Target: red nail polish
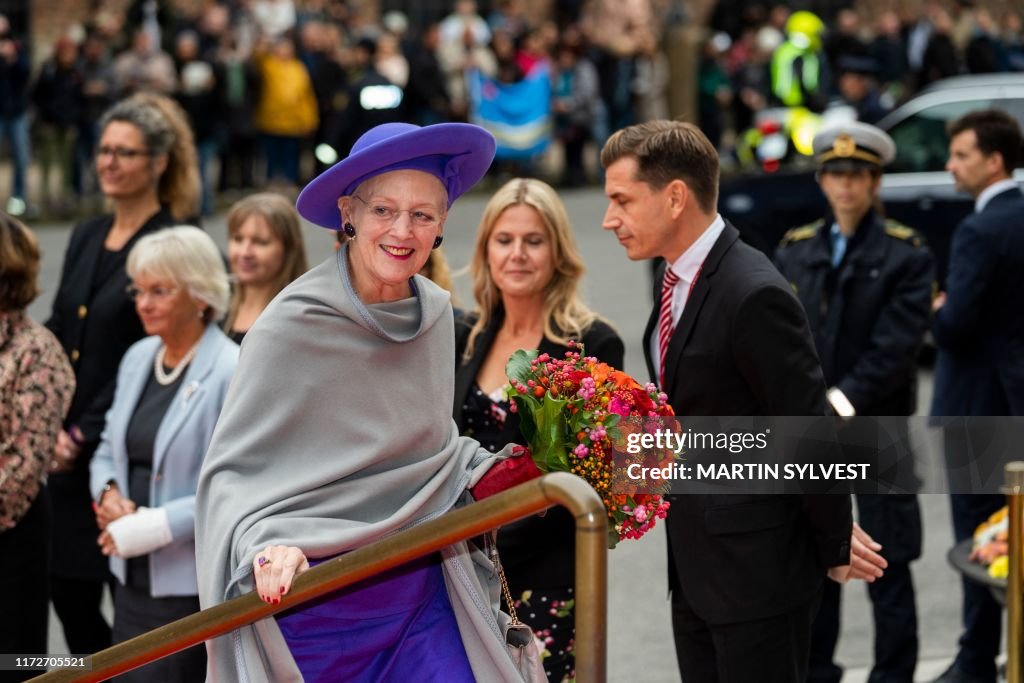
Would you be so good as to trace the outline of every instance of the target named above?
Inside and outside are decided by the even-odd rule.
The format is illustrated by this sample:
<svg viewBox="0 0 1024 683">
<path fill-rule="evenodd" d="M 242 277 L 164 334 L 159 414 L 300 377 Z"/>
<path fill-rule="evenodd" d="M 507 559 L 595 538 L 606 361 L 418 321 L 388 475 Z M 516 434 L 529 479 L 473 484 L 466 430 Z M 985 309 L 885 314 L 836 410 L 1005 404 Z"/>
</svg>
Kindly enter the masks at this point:
<svg viewBox="0 0 1024 683">
<path fill-rule="evenodd" d="M 280 586 L 280 593 L 283 594 L 284 594 L 286 590 L 285 586 L 281 585 L 283 586 Z"/>
</svg>

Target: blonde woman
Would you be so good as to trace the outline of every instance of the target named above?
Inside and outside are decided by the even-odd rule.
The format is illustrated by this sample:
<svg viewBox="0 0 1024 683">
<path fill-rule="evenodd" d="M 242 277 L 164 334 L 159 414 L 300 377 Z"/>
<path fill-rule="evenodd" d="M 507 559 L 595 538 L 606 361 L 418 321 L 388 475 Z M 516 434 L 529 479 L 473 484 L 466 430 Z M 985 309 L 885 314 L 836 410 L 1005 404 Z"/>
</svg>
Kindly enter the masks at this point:
<svg viewBox="0 0 1024 683">
<path fill-rule="evenodd" d="M 536 349 L 553 357 L 563 357 L 570 339 L 584 343 L 586 353 L 621 369 L 625 346 L 615 331 L 579 299 L 578 289 L 584 268 L 564 205 L 550 186 L 536 179 L 514 179 L 499 189 L 484 208 L 470 267 L 477 310 L 456 324 L 457 368 L 453 415 L 461 433 L 475 439 L 492 452 L 511 442 L 523 443 L 516 418 L 502 392 L 507 383 L 504 369 L 509 356 L 518 349 Z M 574 522 L 569 512 L 559 509 L 503 527 L 497 541 L 513 597 L 523 603 L 518 610 L 545 644 L 550 655 L 543 660 L 550 681 L 571 677 L 573 624 L 571 608 L 574 567 Z"/>
<path fill-rule="evenodd" d="M 282 196 L 274 193 L 257 193 L 241 200 L 233 205 L 227 217 L 228 237 L 228 258 L 234 282 L 234 289 L 223 329 L 233 341 L 240 344 L 247 331 L 270 302 L 285 286 L 307 271 L 308 265 L 298 214 L 290 202 Z"/>
</svg>

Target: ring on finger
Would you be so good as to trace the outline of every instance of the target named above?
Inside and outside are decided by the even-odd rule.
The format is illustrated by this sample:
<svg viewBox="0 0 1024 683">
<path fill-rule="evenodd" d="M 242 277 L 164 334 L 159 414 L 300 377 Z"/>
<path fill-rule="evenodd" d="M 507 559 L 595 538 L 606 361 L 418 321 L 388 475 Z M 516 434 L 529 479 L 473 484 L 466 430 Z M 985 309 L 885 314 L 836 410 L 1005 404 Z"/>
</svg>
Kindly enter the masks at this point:
<svg viewBox="0 0 1024 683">
<path fill-rule="evenodd" d="M 260 568 L 262 568 L 273 563 L 270 559 L 264 556 L 259 556 L 257 560 L 257 563 Z"/>
</svg>

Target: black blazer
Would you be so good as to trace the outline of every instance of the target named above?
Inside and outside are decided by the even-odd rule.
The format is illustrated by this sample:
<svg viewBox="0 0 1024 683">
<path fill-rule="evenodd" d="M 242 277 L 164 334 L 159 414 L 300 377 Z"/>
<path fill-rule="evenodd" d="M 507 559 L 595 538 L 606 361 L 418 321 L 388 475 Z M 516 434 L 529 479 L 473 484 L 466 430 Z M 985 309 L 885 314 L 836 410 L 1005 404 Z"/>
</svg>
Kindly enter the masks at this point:
<svg viewBox="0 0 1024 683">
<path fill-rule="evenodd" d="M 922 238 L 911 229 L 888 220 L 870 209 L 859 224 L 837 269 L 831 266 L 831 216 L 812 225 L 789 232 L 776 251 L 775 264 L 791 284 L 807 315 L 828 386 L 838 386 L 860 415 L 910 416 L 916 409 L 916 358 L 929 324 L 934 277 L 933 258 Z"/>
<path fill-rule="evenodd" d="M 557 507 L 548 511 L 544 517 L 532 516 L 502 527 L 498 537 L 498 547 L 511 589 L 517 592 L 528 589 L 572 587 L 575 582 L 575 523 L 571 514 L 564 508 Z M 461 433 L 466 429 L 462 409 L 503 320 L 503 310 L 499 309 L 490 323 L 477 338 L 471 358 L 463 363 L 462 357 L 467 345 L 469 333 L 477 318 L 474 313 L 456 321 L 456 367 L 453 415 Z M 586 353 L 619 369 L 623 367 L 624 345 L 617 333 L 604 322 L 596 321 L 581 338 Z M 561 359 L 569 348 L 544 338 L 538 351 Z M 511 442 L 524 443 L 518 429 L 518 417 L 510 412 L 505 426 Z"/>
<path fill-rule="evenodd" d="M 939 416 L 988 416 L 1024 415 L 1024 258 L 1024 194 L 1018 189 L 1012 189 L 994 196 L 982 212 L 969 215 L 956 229 L 951 249 L 947 281 L 948 302 L 934 316 L 932 329 L 939 351 L 936 366 L 932 414 Z"/>
<path fill-rule="evenodd" d="M 96 579 L 108 577 L 107 560 L 99 552 L 96 540 L 98 534 L 89 491 L 89 463 L 100 439 L 106 412 L 112 403 L 119 363 L 129 346 L 146 335 L 126 289 L 130 283 L 125 268 L 128 253 L 142 236 L 177 223 L 165 209 L 149 219 L 124 247 L 107 262 L 109 269 L 106 279 L 97 282 L 96 271 L 103 254 L 103 244 L 113 223 L 113 216 L 107 215 L 82 222 L 73 231 L 65 255 L 61 279 L 47 326 L 56 336 L 68 355 L 76 375 L 77 387 L 64 427 L 78 426 L 87 439 L 71 473 L 50 475 L 49 485 L 54 515 L 54 532 L 52 574 L 68 578 Z"/>
<path fill-rule="evenodd" d="M 788 285 L 764 254 L 739 240 L 739 232 L 728 223 L 707 258 L 668 347 L 665 389 L 677 415 L 724 416 L 762 415 L 779 416 L 826 415 L 825 385 L 804 312 Z M 782 614 L 811 599 L 821 587 L 827 568 L 848 563 L 852 518 L 849 495 L 748 495 L 673 495 L 667 521 L 670 589 L 708 623 L 721 624 L 755 620 Z M 655 306 L 644 334 L 644 352 L 652 378 L 657 378 L 648 350 L 659 312 Z M 660 290 L 660 276 L 654 286 Z"/>
</svg>

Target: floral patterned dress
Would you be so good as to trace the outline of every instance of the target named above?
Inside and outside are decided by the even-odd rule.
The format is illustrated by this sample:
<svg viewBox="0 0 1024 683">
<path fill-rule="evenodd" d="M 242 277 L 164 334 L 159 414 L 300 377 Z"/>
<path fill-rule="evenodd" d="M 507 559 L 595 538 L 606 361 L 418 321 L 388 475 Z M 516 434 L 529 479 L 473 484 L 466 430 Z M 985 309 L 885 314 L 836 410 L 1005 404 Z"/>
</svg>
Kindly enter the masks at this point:
<svg viewBox="0 0 1024 683">
<path fill-rule="evenodd" d="M 560 683 L 574 680 L 574 598 L 572 585 L 552 586 L 527 585 L 537 580 L 537 574 L 524 567 L 544 559 L 530 554 L 530 547 L 536 545 L 538 529 L 547 534 L 552 531 L 540 517 L 534 517 L 504 526 L 498 536 L 498 546 L 519 618 L 530 626 L 545 648 L 542 652 L 543 663 L 549 683 Z M 491 452 L 496 452 L 509 443 L 523 440 L 518 432 L 518 419 L 509 410 L 509 403 L 499 395 L 488 396 L 475 383 L 463 408 L 464 434 L 477 440 Z M 562 509 L 551 509 L 547 514 L 563 534 L 567 528 L 562 517 L 567 517 L 569 534 L 574 529 L 571 517 Z"/>
<path fill-rule="evenodd" d="M 4 406 L 0 413 L 0 533 L 15 526 L 30 508 L 45 480 L 47 469 L 65 415 L 69 407 L 75 386 L 74 374 L 61 346 L 51 332 L 33 321 L 22 311 L 0 312 L 0 406 Z"/>
</svg>

